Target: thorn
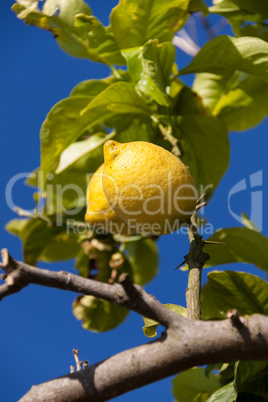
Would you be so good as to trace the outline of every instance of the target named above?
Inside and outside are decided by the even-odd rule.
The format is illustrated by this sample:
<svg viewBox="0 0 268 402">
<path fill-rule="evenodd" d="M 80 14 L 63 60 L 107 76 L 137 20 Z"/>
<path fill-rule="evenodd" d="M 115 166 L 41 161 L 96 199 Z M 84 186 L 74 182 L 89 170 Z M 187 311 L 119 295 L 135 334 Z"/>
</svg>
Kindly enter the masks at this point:
<svg viewBox="0 0 268 402">
<path fill-rule="evenodd" d="M 174 272 L 176 270 L 185 264 L 186 264 L 186 263 L 185 259 L 183 262 L 174 269 Z"/>
</svg>

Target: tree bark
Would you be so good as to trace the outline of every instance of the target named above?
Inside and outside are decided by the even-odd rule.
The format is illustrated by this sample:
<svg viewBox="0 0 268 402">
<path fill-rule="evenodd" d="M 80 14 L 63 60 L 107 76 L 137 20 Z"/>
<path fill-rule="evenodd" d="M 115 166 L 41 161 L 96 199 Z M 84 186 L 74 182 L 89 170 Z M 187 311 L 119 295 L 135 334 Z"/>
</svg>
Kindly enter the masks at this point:
<svg viewBox="0 0 268 402">
<path fill-rule="evenodd" d="M 33 387 L 21 400 L 22 402 L 31 401 L 86 401 L 91 400 L 95 402 L 108 400 L 140 387 L 175 374 L 183 370 L 199 365 L 221 362 L 230 362 L 238 360 L 268 360 L 268 317 L 260 315 L 253 315 L 246 318 L 240 317 L 237 311 L 229 311 L 227 320 L 219 321 L 203 321 L 184 318 L 168 309 L 138 286 L 132 284 L 127 274 L 122 274 L 120 283 L 112 285 L 84 278 L 65 272 L 56 272 L 33 267 L 13 259 L 6 250 L 2 250 L 2 268 L 5 272 L 5 283 L 0 286 L 0 299 L 19 291 L 30 283 L 92 295 L 128 308 L 156 321 L 165 326 L 166 332 L 158 339 L 141 346 L 122 352 L 78 372 L 63 376 Z"/>
</svg>

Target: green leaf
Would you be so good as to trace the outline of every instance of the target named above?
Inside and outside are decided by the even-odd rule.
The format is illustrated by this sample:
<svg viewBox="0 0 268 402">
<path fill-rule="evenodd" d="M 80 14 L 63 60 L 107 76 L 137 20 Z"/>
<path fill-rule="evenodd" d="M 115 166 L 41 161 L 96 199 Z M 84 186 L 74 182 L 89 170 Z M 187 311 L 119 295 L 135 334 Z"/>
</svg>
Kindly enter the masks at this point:
<svg viewBox="0 0 268 402">
<path fill-rule="evenodd" d="M 245 213 L 242 213 L 241 216 L 242 221 L 244 226 L 249 229 L 253 230 L 257 232 L 260 232 L 259 228 L 255 225 L 253 221 L 251 220 L 250 219 Z"/>
<path fill-rule="evenodd" d="M 90 263 L 89 258 L 87 254 L 85 254 L 84 249 L 81 248 L 76 257 L 75 266 L 78 271 L 80 276 L 88 278 L 89 274 L 89 269 Z"/>
<path fill-rule="evenodd" d="M 111 25 L 112 31 L 118 44 L 121 49 L 131 48 L 141 46 L 150 39 L 159 39 L 160 42 L 171 41 L 176 31 L 184 24 L 186 16 L 189 0 L 168 0 L 164 1 L 156 0 L 120 0 L 119 4 L 113 10 L 111 14 Z"/>
<path fill-rule="evenodd" d="M 202 315 L 203 319 L 222 319 L 227 311 L 233 309 L 237 309 L 241 315 L 255 314 L 264 314 L 268 315 L 268 284 L 262 279 L 256 276 L 247 273 L 230 271 L 215 271 L 208 274 L 208 283 L 202 288 L 201 297 Z"/>
<path fill-rule="evenodd" d="M 235 15 L 236 16 L 240 14 L 242 17 L 245 12 L 262 15 L 264 19 L 268 17 L 268 8 L 266 2 L 262 0 L 222 0 L 218 1 L 213 1 L 214 5 L 208 9 L 213 13 L 218 13 L 227 17 L 228 19 L 228 14 Z"/>
<path fill-rule="evenodd" d="M 185 74 L 207 72 L 217 74 L 224 74 L 231 70 L 232 71 L 236 70 L 245 72 L 267 81 L 268 81 L 268 43 L 258 38 L 247 37 L 235 38 L 226 35 L 222 35 L 211 40 L 203 46 L 188 66 L 180 71 L 180 74 Z"/>
<path fill-rule="evenodd" d="M 217 231 L 207 240 L 210 241 L 223 242 L 227 245 L 206 245 L 204 250 L 210 254 L 210 260 L 208 260 L 205 266 L 207 267 L 212 266 L 239 262 L 255 264 L 259 268 L 267 272 L 268 272 L 268 239 L 260 233 L 250 229 L 241 227 L 234 228 L 222 229 Z"/>
<path fill-rule="evenodd" d="M 153 320 L 146 317 L 143 317 L 144 322 L 145 326 L 143 328 L 144 335 L 148 337 L 155 337 L 157 334 L 157 328 L 159 324 L 159 323 Z M 187 309 L 181 306 L 172 304 L 164 304 L 164 306 L 180 315 L 184 317 L 187 317 Z"/>
<path fill-rule="evenodd" d="M 193 90 L 197 92 L 202 99 L 203 104 L 208 110 L 212 112 L 214 108 L 222 97 L 232 89 L 237 87 L 239 80 L 240 73 L 232 71 L 228 71 L 224 74 L 220 75 L 209 73 L 197 73 L 193 85 Z"/>
<path fill-rule="evenodd" d="M 175 59 L 175 48 L 173 44 L 166 42 L 162 44 L 158 44 L 158 40 L 150 40 L 142 47 L 131 49 L 125 49 L 122 53 L 126 59 L 130 75 L 135 82 L 136 80 L 138 89 L 146 95 L 152 97 L 158 104 L 165 106 L 169 106 L 169 100 L 165 92 L 166 87 L 169 83 L 169 79 Z"/>
<path fill-rule="evenodd" d="M 131 265 L 132 273 L 132 277 L 135 284 L 143 285 L 153 279 L 157 272 L 158 262 L 158 256 L 157 247 L 154 241 L 148 238 L 143 240 L 131 242 L 126 243 L 125 250 L 129 261 Z"/>
<path fill-rule="evenodd" d="M 179 374 L 173 381 L 173 394 L 176 398 L 176 402 L 192 402 L 196 396 L 202 392 L 207 392 L 208 396 L 212 394 L 215 390 L 219 388 L 221 384 L 218 376 L 211 373 L 209 377 L 206 377 L 204 369 L 195 367 Z"/>
<path fill-rule="evenodd" d="M 229 155 L 230 149 L 228 135 L 225 125 L 221 120 L 213 117 L 198 115 L 186 115 L 177 119 L 175 135 L 179 140 L 180 148 L 182 151 L 182 160 L 186 166 L 188 166 L 197 186 L 198 191 L 200 195 L 205 192 L 208 198 L 219 183 L 229 164 Z"/>
<path fill-rule="evenodd" d="M 122 121 L 122 115 L 128 115 L 130 119 L 137 115 L 143 116 L 143 118 L 149 118 L 150 111 L 147 105 L 137 93 L 131 84 L 124 82 L 119 82 L 111 85 L 100 93 L 90 102 L 91 98 L 81 97 L 71 97 L 63 100 L 56 104 L 49 113 L 41 128 L 41 165 L 40 170 L 44 172 L 44 185 L 45 185 L 47 173 L 55 171 L 60 154 L 71 144 L 77 140 L 86 130 L 95 126 L 101 121 L 104 122 L 109 118 L 114 117 L 114 123 Z"/>
<path fill-rule="evenodd" d="M 243 361 L 237 363 L 235 374 L 235 386 L 238 393 L 246 393 L 253 394 L 258 396 L 267 398 L 268 392 L 268 363 L 264 361 Z"/>
<path fill-rule="evenodd" d="M 5 228 L 6 230 L 14 235 L 19 236 L 23 229 L 27 224 L 29 221 L 29 219 L 13 219 L 6 224 Z"/>
<path fill-rule="evenodd" d="M 54 226 L 40 219 L 34 219 L 26 220 L 12 220 L 5 228 L 20 237 L 23 243 L 23 253 L 25 262 L 32 265 L 36 264 L 38 260 L 49 261 L 58 261 L 67 260 L 76 256 L 80 248 L 75 234 L 66 232 L 64 226 L 58 227 Z"/>
<path fill-rule="evenodd" d="M 82 296 L 75 301 L 73 305 L 73 313 L 78 320 L 82 320 L 82 324 L 83 328 L 90 330 L 94 332 L 104 332 L 113 329 L 124 321 L 129 312 L 129 310 L 120 306 L 110 303 L 104 300 L 98 299 L 92 296 Z"/>
<path fill-rule="evenodd" d="M 233 382 L 222 387 L 212 394 L 207 401 L 208 402 L 232 402 L 236 401 L 236 398 L 237 394 L 234 387 Z"/>
<path fill-rule="evenodd" d="M 102 146 L 107 139 L 112 137 L 103 133 L 96 133 L 87 139 L 79 142 L 75 142 L 68 147 L 61 153 L 59 163 L 55 173 L 58 174 L 73 166 L 75 163 L 74 169 L 77 170 L 77 166 L 76 162 L 80 161 L 78 169 L 84 165 L 83 168 L 84 172 L 92 173 L 97 169 L 93 169 L 95 168 L 97 159 L 97 168 L 102 163 L 99 163 L 100 157 L 103 159 L 103 155 Z"/>
<path fill-rule="evenodd" d="M 266 101 L 268 96 L 268 83 L 256 77 L 250 77 L 243 82 L 236 88 L 230 91 L 221 98 L 213 110 L 213 115 L 219 115 L 225 122 L 229 131 L 244 131 L 257 125 L 268 115 L 268 106 Z"/>
<path fill-rule="evenodd" d="M 109 81 L 109 77 L 108 79 L 100 80 L 86 80 L 81 82 L 73 88 L 72 92 L 71 92 L 70 96 L 76 96 L 80 97 L 82 96 L 91 97 L 93 98 L 105 89 L 110 85 Z"/>
<path fill-rule="evenodd" d="M 38 2 L 34 2 L 22 0 L 17 0 L 17 3 L 13 5 L 13 9 L 19 18 L 24 20 L 29 25 L 34 25 L 38 27 L 49 31 L 53 34 L 59 45 L 65 52 L 75 57 L 88 58 L 97 62 L 120 64 L 124 64 L 124 60 L 120 53 L 118 46 L 109 28 L 104 27 L 95 17 L 91 15 L 91 11 L 87 4 L 81 0 L 75 0 L 69 1 L 59 0 L 54 2 L 46 1 L 41 12 L 38 8 Z"/>
<path fill-rule="evenodd" d="M 205 16 L 207 15 L 209 11 L 207 5 L 201 0 L 191 0 L 189 5 L 188 12 L 191 13 L 195 12 L 202 11 L 202 12 Z"/>
</svg>

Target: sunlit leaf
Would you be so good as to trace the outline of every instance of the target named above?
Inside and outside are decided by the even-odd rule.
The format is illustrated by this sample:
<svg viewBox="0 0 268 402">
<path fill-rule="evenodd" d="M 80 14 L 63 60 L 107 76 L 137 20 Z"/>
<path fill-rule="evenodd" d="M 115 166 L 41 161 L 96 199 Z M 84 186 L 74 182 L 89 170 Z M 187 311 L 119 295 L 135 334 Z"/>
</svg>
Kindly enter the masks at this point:
<svg viewBox="0 0 268 402">
<path fill-rule="evenodd" d="M 119 47 L 123 49 L 141 46 L 150 39 L 159 39 L 160 42 L 171 41 L 175 33 L 184 23 L 189 2 L 189 0 L 168 0 L 164 1 L 156 0 L 121 0 L 118 5 L 113 10 L 111 14 L 111 27 Z"/>
<path fill-rule="evenodd" d="M 237 262 L 241 262 L 254 264 L 259 268 L 268 272 L 268 239 L 262 234 L 250 229 L 241 227 L 222 229 L 217 231 L 207 240 L 226 243 L 226 245 L 206 245 L 204 250 L 210 254 L 210 258 L 205 265 L 206 267 L 232 263 Z"/>
<path fill-rule="evenodd" d="M 75 57 L 88 58 L 98 62 L 119 64 L 124 64 L 124 60 L 120 53 L 118 46 L 109 28 L 104 27 L 97 18 L 91 15 L 91 11 L 87 4 L 81 0 L 77 0 L 69 1 L 59 0 L 55 2 L 46 1 L 43 7 L 42 12 L 37 6 L 38 2 L 33 2 L 30 0 L 17 0 L 17 3 L 13 5 L 13 9 L 19 18 L 24 20 L 29 25 L 34 25 L 38 27 L 49 31 L 53 34 L 59 45 L 65 52 Z"/>
<path fill-rule="evenodd" d="M 230 383 L 222 387 L 212 394 L 207 400 L 207 402 L 234 402 L 236 399 L 237 394 L 234 387 L 233 383 Z"/>
<path fill-rule="evenodd" d="M 173 394 L 176 399 L 176 402 L 192 402 L 196 396 L 202 392 L 204 392 L 209 396 L 216 390 L 220 387 L 221 383 L 220 384 L 219 376 L 212 373 L 211 372 L 209 378 L 205 374 L 205 370 L 201 368 L 194 367 L 179 374 L 173 381 Z"/>
<path fill-rule="evenodd" d="M 41 165 L 40 169 L 44 172 L 44 185 L 46 180 L 46 174 L 56 169 L 59 157 L 63 150 L 78 139 L 88 129 L 95 126 L 100 122 L 112 117 L 116 118 L 113 123 L 122 121 L 122 115 L 132 116 L 141 115 L 148 118 L 150 111 L 147 105 L 137 93 L 131 84 L 124 82 L 119 82 L 111 85 L 100 93 L 90 102 L 91 98 L 83 97 L 72 97 L 62 100 L 52 108 L 42 126 L 40 135 L 41 137 Z"/>
<path fill-rule="evenodd" d="M 247 37 L 235 38 L 226 35 L 222 35 L 211 40 L 203 46 L 188 66 L 180 71 L 180 74 L 185 74 L 207 72 L 217 74 L 224 74 L 231 70 L 232 71 L 236 70 L 245 72 L 267 81 L 268 81 L 268 43 L 258 38 Z"/>
<path fill-rule="evenodd" d="M 91 169 L 91 165 L 94 170 L 95 163 L 95 159 L 99 160 L 100 155 L 98 155 L 103 153 L 102 146 L 106 140 L 110 138 L 110 136 L 103 133 L 96 133 L 87 139 L 79 142 L 75 142 L 68 147 L 61 153 L 59 163 L 55 173 L 58 174 L 67 169 L 71 167 L 79 160 L 86 156 L 88 157 L 81 161 L 80 166 L 84 163 L 84 171 L 90 173 L 95 171 Z M 97 150 L 100 152 L 93 152 Z"/>
<path fill-rule="evenodd" d="M 201 295 L 202 315 L 203 319 L 217 319 L 224 318 L 225 314 L 228 310 L 237 309 L 241 315 L 250 314 L 268 314 L 268 284 L 262 279 L 254 275 L 242 272 L 228 271 L 215 271 L 208 274 L 208 282 L 202 289 Z"/>
<path fill-rule="evenodd" d="M 78 320 L 82 320 L 82 324 L 83 328 L 90 330 L 94 332 L 104 332 L 113 329 L 124 321 L 129 312 L 129 310 L 120 306 L 110 303 L 104 300 L 98 299 L 92 296 L 82 296 L 76 300 L 73 304 L 73 312 L 75 316 Z"/>
<path fill-rule="evenodd" d="M 157 328 L 159 324 L 155 321 L 146 317 L 143 317 L 144 323 L 145 324 L 143 328 L 144 335 L 148 337 L 155 337 L 157 334 Z M 172 304 L 164 304 L 164 306 L 180 315 L 184 317 L 187 317 L 187 309 L 181 306 Z"/>
<path fill-rule="evenodd" d="M 253 127 L 260 123 L 268 114 L 268 107 L 266 102 L 268 95 L 268 83 L 256 77 L 250 77 L 243 82 L 236 88 L 230 91 L 221 98 L 213 110 L 213 115 L 219 115 L 225 122 L 229 131 L 242 131 Z"/>
</svg>

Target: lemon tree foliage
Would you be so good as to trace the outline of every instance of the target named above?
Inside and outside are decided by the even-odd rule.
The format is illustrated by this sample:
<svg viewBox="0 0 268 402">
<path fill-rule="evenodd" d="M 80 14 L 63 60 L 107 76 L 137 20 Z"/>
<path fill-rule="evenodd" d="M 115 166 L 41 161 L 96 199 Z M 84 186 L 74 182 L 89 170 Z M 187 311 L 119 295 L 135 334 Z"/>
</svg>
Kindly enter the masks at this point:
<svg viewBox="0 0 268 402">
<path fill-rule="evenodd" d="M 7 224 L 7 230 L 20 238 L 23 244 L 24 258 L 27 263 L 35 264 L 39 261 L 56 261 L 74 259 L 78 275 L 104 282 L 117 282 L 121 273 L 127 272 L 136 284 L 144 285 L 154 278 L 157 271 L 158 259 L 156 237 L 140 233 L 127 236 L 119 233 L 99 232 L 85 224 L 86 202 L 86 191 L 90 178 L 103 163 L 103 144 L 110 139 L 123 143 L 144 141 L 161 146 L 178 157 L 188 166 L 200 195 L 201 187 L 206 188 L 206 198 L 210 199 L 228 168 L 230 151 L 228 132 L 245 130 L 259 124 L 267 116 L 268 74 L 268 6 L 264 0 L 215 0 L 209 8 L 202 0 L 120 0 L 110 15 L 110 25 L 106 27 L 92 13 L 89 4 L 81 0 L 47 0 L 43 2 L 28 0 L 17 0 L 12 10 L 26 23 L 51 32 L 60 48 L 71 56 L 84 58 L 96 63 L 104 63 L 110 71 L 110 75 L 99 80 L 89 78 L 74 87 L 69 97 L 60 101 L 51 109 L 41 127 L 41 166 L 27 179 L 27 184 L 35 187 L 36 211 L 22 219 L 15 219 Z M 268 391 L 267 387 L 268 365 L 264 362 L 237 362 L 233 364 L 219 362 L 204 369 L 194 368 L 178 375 L 173 382 L 174 395 L 177 401 L 220 401 L 267 400 Z M 201 297 L 203 319 L 222 319 L 230 309 L 236 309 L 242 314 L 268 314 L 267 283 L 257 276 L 246 273 L 227 270 L 210 272 Z M 227 245 L 204 247 L 211 257 L 205 266 L 210 267 L 239 262 L 252 264 L 268 273 L 268 240 L 247 220 L 244 227 L 220 229 L 209 240 L 223 242 Z M 217 14 L 226 18 L 233 30 L 233 36 L 221 35 L 209 40 L 184 69 L 172 41 L 176 32 L 182 29 L 190 16 L 200 11 L 205 15 Z M 73 310 L 75 316 L 82 321 L 84 328 L 94 331 L 107 331 L 119 325 L 127 316 L 128 310 L 90 296 L 81 296 L 74 301 Z M 155 336 L 158 323 L 145 317 L 144 334 L 150 337 Z M 186 308 L 167 304 L 167 307 L 186 317 Z M 184 83 L 186 76 L 195 73 L 192 87 Z"/>
</svg>

